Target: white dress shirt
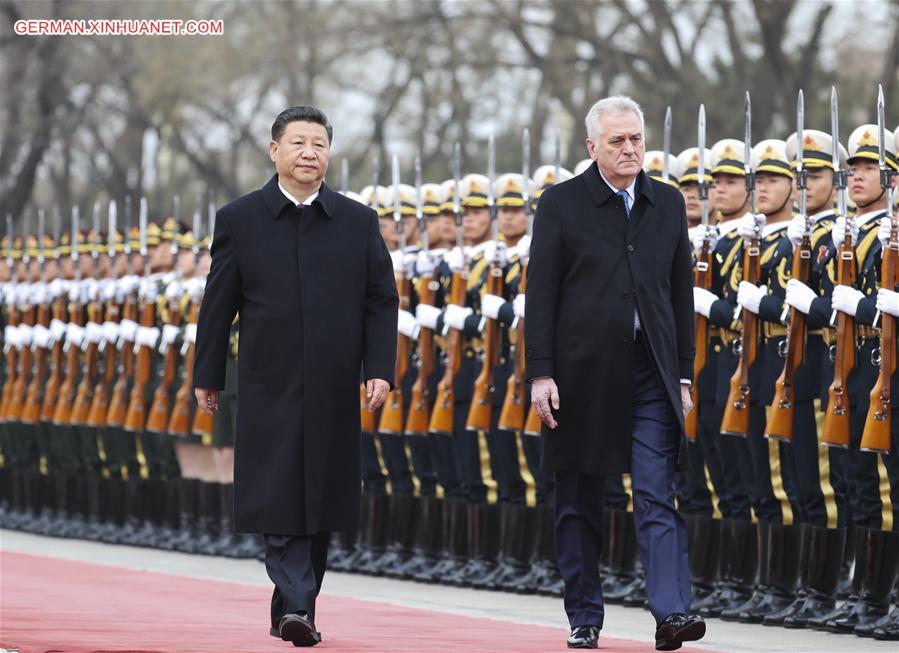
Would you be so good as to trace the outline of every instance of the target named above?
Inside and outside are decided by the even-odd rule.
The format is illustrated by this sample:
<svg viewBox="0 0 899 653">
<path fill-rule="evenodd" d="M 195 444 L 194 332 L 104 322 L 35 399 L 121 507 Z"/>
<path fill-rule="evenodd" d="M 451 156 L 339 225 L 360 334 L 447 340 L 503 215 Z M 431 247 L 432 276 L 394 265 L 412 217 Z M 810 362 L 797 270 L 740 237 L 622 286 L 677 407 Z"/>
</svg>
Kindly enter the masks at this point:
<svg viewBox="0 0 899 653">
<path fill-rule="evenodd" d="M 300 201 L 298 200 L 287 191 L 279 181 L 278 186 L 281 191 L 285 196 L 288 199 L 296 206 L 301 206 L 299 205 L 307 206 L 312 204 L 319 194 L 319 191 L 317 190 L 304 200 Z"/>
</svg>

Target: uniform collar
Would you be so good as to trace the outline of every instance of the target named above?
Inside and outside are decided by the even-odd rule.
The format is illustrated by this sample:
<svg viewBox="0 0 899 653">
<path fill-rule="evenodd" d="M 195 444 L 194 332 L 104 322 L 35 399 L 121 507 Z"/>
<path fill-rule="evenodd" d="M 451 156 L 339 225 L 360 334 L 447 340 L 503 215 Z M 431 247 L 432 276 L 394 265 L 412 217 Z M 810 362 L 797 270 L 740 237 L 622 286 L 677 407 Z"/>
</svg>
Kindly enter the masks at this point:
<svg viewBox="0 0 899 653">
<path fill-rule="evenodd" d="M 296 202 L 288 198 L 281 189 L 276 172 L 261 190 L 264 201 L 270 213 L 275 219 L 279 218 L 284 208 L 288 206 L 296 206 Z M 334 191 L 323 181 L 317 195 L 309 205 L 317 205 L 321 207 L 324 215 L 329 218 L 333 218 L 336 200 Z"/>
</svg>

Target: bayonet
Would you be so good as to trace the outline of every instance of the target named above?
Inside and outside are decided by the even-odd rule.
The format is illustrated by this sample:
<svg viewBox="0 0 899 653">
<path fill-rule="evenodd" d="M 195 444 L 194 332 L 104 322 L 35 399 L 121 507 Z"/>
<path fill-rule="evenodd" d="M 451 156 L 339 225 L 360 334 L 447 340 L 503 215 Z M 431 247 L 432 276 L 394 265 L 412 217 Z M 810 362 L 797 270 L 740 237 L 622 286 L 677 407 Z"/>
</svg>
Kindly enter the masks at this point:
<svg viewBox="0 0 899 653">
<path fill-rule="evenodd" d="M 115 264 L 117 257 L 115 238 L 117 231 L 117 204 L 115 198 L 109 201 L 108 210 L 108 220 L 107 251 L 111 262 L 112 276 L 114 282 L 117 277 Z"/>
<path fill-rule="evenodd" d="M 206 234 L 210 239 L 210 250 L 211 248 L 211 244 L 214 233 L 216 222 L 215 196 L 214 190 L 210 189 L 208 191 L 207 216 L 207 230 Z"/>
<path fill-rule="evenodd" d="M 750 94 L 747 90 L 745 94 L 744 111 L 745 120 L 744 139 L 744 162 L 745 182 L 750 201 L 750 211 L 754 216 L 756 213 L 755 182 L 755 174 L 751 165 L 752 134 L 751 123 L 752 123 Z"/>
<path fill-rule="evenodd" d="M 149 271 L 146 267 L 146 261 L 148 254 L 147 240 L 148 218 L 148 206 L 146 197 L 141 197 L 139 211 L 139 253 L 143 260 L 144 264 L 144 273 L 146 277 Z"/>
<path fill-rule="evenodd" d="M 124 211 L 123 240 L 123 252 L 126 257 L 128 271 L 129 275 L 133 275 L 134 271 L 134 267 L 132 257 L 132 250 L 130 237 L 132 224 L 132 199 L 130 195 L 125 196 Z"/>
<path fill-rule="evenodd" d="M 75 282 L 81 282 L 81 271 L 78 262 L 79 255 L 78 248 L 78 236 L 80 229 L 80 211 L 77 205 L 72 208 L 71 227 L 71 250 L 70 257 L 73 263 L 73 267 L 75 272 Z"/>
<path fill-rule="evenodd" d="M 493 238 L 494 244 L 498 244 L 499 235 L 498 226 L 497 211 L 494 194 L 495 166 L 495 137 L 492 132 L 488 138 L 487 185 L 487 205 L 493 229 Z M 498 261 L 498 247 L 494 247 L 494 262 Z"/>
<path fill-rule="evenodd" d="M 348 161 L 345 157 L 342 161 L 341 165 L 340 188 L 340 192 L 345 195 L 348 191 L 349 175 Z"/>
<path fill-rule="evenodd" d="M 429 248 L 429 239 L 427 231 L 426 218 L 423 211 L 422 180 L 421 160 L 420 151 L 416 151 L 414 159 L 414 179 L 416 195 L 415 205 L 416 219 L 422 238 L 422 251 L 428 252 Z"/>
<path fill-rule="evenodd" d="M 464 255 L 464 243 L 462 231 L 462 212 L 460 198 L 461 172 L 461 145 L 457 142 L 454 147 L 453 172 L 454 176 L 453 201 L 453 208 L 456 227 L 457 245 Z"/>
<path fill-rule="evenodd" d="M 199 257 L 200 249 L 199 245 L 203 238 L 202 231 L 202 226 L 203 222 L 202 217 L 202 194 L 197 191 L 195 205 L 195 211 L 193 217 L 193 222 L 192 229 L 193 233 L 192 252 L 194 254 L 195 262 Z"/>
<path fill-rule="evenodd" d="M 380 167 L 379 155 L 375 154 L 373 160 L 372 183 L 372 193 L 370 203 L 371 208 L 378 212 L 378 199 L 377 195 Z"/>
<path fill-rule="evenodd" d="M 708 219 L 708 190 L 705 178 L 706 124 L 706 117 L 704 104 L 700 104 L 698 116 L 698 157 L 697 180 L 699 196 L 702 206 L 701 223 L 707 235 Z M 670 123 L 668 122 L 670 118 L 670 108 L 669 112 L 666 116 L 666 139 L 669 135 Z M 667 148 L 664 153 L 665 160 L 667 161 Z"/>
<path fill-rule="evenodd" d="M 555 170 L 554 184 L 558 184 L 560 182 L 561 166 L 561 129 L 557 127 L 555 134 L 554 158 Z"/>
<path fill-rule="evenodd" d="M 400 170 L 398 157 L 395 153 L 392 158 L 392 179 L 394 195 L 394 200 L 393 215 L 398 236 L 400 240 L 400 249 L 401 257 L 404 253 L 405 247 L 405 233 L 402 222 L 402 205 L 400 195 Z"/>
<path fill-rule="evenodd" d="M 44 243 L 46 232 L 46 224 L 45 211 L 42 209 L 38 209 L 38 233 L 37 237 L 38 241 L 37 254 L 37 259 L 41 272 L 41 282 L 46 283 L 46 271 L 44 265 L 45 261 L 44 250 Z"/>
<path fill-rule="evenodd" d="M 178 249 L 178 242 L 177 237 L 179 229 L 181 216 L 180 213 L 180 195 L 176 193 L 173 197 L 173 216 L 175 224 L 175 230 L 172 237 L 171 250 L 174 255 L 177 255 Z"/>
<path fill-rule="evenodd" d="M 60 258 L 60 254 L 61 220 L 61 214 L 58 206 L 54 206 L 53 215 L 53 239 L 56 246 L 53 253 L 54 260 L 58 261 Z"/>
<path fill-rule="evenodd" d="M 529 235 L 533 233 L 533 215 L 531 210 L 529 193 L 530 189 L 530 141 L 529 128 L 524 128 L 522 135 L 522 179 L 523 183 L 522 194 L 527 221 L 527 231 Z"/>
<path fill-rule="evenodd" d="M 91 240 L 91 257 L 96 264 L 100 254 L 99 249 L 101 213 L 101 205 L 99 200 L 94 202 L 92 217 L 92 227 L 93 237 Z"/>
<path fill-rule="evenodd" d="M 664 124 L 663 141 L 662 181 L 668 182 L 670 173 L 669 162 L 669 157 L 671 142 L 672 114 L 671 108 L 669 105 L 666 109 Z M 704 143 L 704 123 L 703 126 L 703 138 L 702 142 Z M 701 109 L 703 113 L 703 124 L 704 122 L 704 109 Z M 703 146 L 701 145 L 699 150 L 703 151 Z"/>
</svg>

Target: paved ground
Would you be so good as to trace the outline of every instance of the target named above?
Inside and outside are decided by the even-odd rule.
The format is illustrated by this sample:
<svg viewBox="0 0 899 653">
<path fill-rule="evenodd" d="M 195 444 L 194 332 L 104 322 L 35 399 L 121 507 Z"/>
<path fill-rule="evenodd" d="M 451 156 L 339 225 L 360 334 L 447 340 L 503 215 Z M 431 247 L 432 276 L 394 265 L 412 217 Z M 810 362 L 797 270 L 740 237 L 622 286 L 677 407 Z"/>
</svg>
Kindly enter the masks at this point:
<svg viewBox="0 0 899 653">
<path fill-rule="evenodd" d="M 324 594 L 377 601 L 408 608 L 418 608 L 471 617 L 485 617 L 517 623 L 555 627 L 559 629 L 560 650 L 564 650 L 564 638 L 567 633 L 561 600 L 437 586 L 330 572 L 325 579 Z M 240 561 L 70 540 L 62 540 L 3 530 L 0 534 L 0 551 L 8 551 L 181 575 L 187 577 L 228 581 L 260 586 L 270 586 L 264 568 L 257 561 Z M 801 631 L 726 623 L 718 620 L 710 620 L 707 637 L 695 647 L 738 653 L 756 653 L 772 651 L 858 652 L 897 651 L 897 644 L 810 631 Z M 652 619 L 647 611 L 608 605 L 603 635 L 616 638 L 650 641 L 653 633 Z M 0 600 L 3 600 L 2 576 L 0 572 Z"/>
</svg>

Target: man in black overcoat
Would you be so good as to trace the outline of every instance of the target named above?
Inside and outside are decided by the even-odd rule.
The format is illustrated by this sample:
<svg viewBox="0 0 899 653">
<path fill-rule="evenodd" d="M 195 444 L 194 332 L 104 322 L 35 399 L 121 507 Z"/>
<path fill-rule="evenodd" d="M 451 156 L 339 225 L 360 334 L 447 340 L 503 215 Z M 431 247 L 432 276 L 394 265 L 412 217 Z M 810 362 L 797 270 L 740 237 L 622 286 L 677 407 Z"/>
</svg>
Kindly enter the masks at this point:
<svg viewBox="0 0 899 653">
<path fill-rule="evenodd" d="M 227 204 L 217 212 L 212 248 L 212 264 L 198 321 L 194 381 L 199 408 L 214 412 L 224 381 L 230 326 L 237 313 L 241 323 L 235 463 L 235 529 L 265 534 L 267 571 L 275 585 L 271 609 L 271 634 L 302 647 L 321 641 L 314 624 L 315 604 L 325 569 L 329 532 L 355 529 L 358 521 L 361 480 L 359 391 L 360 373 L 367 386 L 370 410 L 377 410 L 393 386 L 398 300 L 391 261 L 373 210 L 330 189 L 324 182 L 333 131 L 324 113 L 312 106 L 298 106 L 283 111 L 272 124 L 270 154 L 277 171 L 264 187 Z"/>
<path fill-rule="evenodd" d="M 555 473 L 555 532 L 559 566 L 565 582 L 565 606 L 572 630 L 569 647 L 595 648 L 605 613 L 598 567 L 601 550 L 604 475 L 631 473 L 637 542 L 646 576 L 646 595 L 657 624 L 656 649 L 673 650 L 704 635 L 705 625 L 700 617 L 687 615 L 692 600 L 685 523 L 675 506 L 675 479 L 683 436 L 683 416 L 691 409 L 689 395 L 695 349 L 691 257 L 683 196 L 674 188 L 650 178 L 641 170 L 644 151 L 642 110 L 632 99 L 618 96 L 599 101 L 587 114 L 587 146 L 594 163 L 580 175 L 547 190 L 539 200 L 531 249 L 526 296 L 526 357 L 533 402 L 543 422 L 545 465 Z"/>
</svg>

